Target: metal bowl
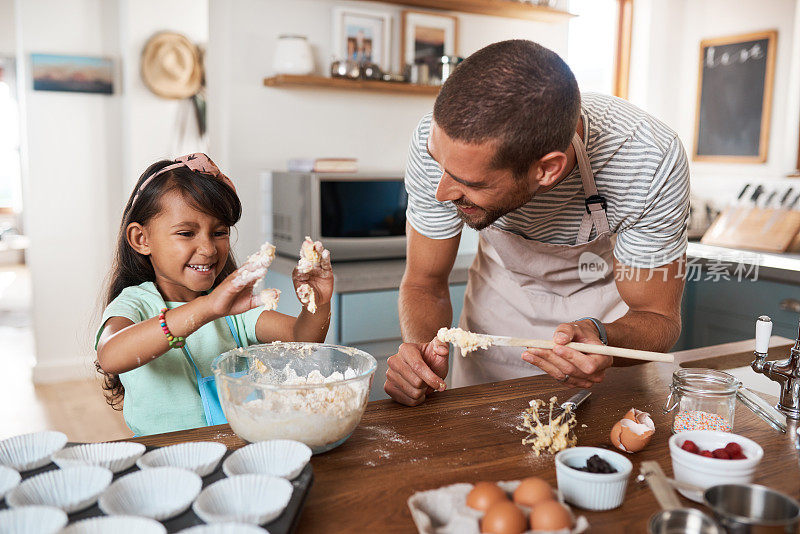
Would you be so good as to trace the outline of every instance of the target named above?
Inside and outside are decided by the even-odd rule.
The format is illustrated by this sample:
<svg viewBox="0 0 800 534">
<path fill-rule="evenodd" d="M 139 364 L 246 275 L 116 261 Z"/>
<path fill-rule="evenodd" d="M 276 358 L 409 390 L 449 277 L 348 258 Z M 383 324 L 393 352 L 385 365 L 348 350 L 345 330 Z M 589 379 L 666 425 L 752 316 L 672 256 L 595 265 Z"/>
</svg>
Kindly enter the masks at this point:
<svg viewBox="0 0 800 534">
<path fill-rule="evenodd" d="M 712 518 L 696 509 L 686 508 L 681 509 L 665 510 L 655 514 L 650 518 L 649 529 L 649 534 L 724 534 L 724 531 L 716 524 Z"/>
<path fill-rule="evenodd" d="M 277 343 L 254 345 L 244 349 L 235 349 L 218 356 L 212 365 L 221 404 L 230 426 L 238 436 L 250 442 L 278 439 L 289 439 L 305 443 L 315 454 L 327 451 L 343 443 L 357 426 L 364 412 L 377 362 L 371 355 L 354 348 L 317 343 Z"/>
<path fill-rule="evenodd" d="M 782 493 L 763 486 L 751 484 L 747 485 L 732 484 L 713 486 L 704 492 L 704 502 L 713 512 L 718 522 L 731 534 L 748 533 L 760 534 L 797 533 L 800 522 L 800 504 L 794 499 Z"/>
</svg>

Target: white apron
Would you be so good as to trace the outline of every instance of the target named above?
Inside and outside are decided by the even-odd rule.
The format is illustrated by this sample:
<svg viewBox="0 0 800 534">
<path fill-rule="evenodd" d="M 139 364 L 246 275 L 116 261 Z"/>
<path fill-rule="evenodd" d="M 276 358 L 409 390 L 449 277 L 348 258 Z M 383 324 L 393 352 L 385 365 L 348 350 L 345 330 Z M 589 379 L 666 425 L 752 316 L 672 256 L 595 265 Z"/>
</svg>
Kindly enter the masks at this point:
<svg viewBox="0 0 800 534">
<path fill-rule="evenodd" d="M 613 252 L 615 237 L 610 232 L 604 200 L 601 205 L 586 149 L 577 133 L 572 140 L 586 198 L 595 197 L 597 202 L 589 203 L 574 245 L 549 244 L 527 239 L 514 233 L 491 226 L 481 231 L 477 255 L 469 270 L 468 282 L 459 327 L 473 332 L 550 340 L 557 325 L 587 316 L 595 317 L 606 323 L 620 318 L 629 310 L 616 289 L 613 271 Z M 491 347 L 487 350 L 479 349 L 463 358 L 456 347 L 453 365 L 453 386 L 458 387 L 541 374 L 542 370 L 520 359 L 524 349 L 516 347 Z M 579 265 L 587 266 L 593 265 L 606 266 L 605 273 L 583 269 L 583 281 L 579 275 Z M 597 229 L 597 237 L 589 242 L 592 226 Z"/>
</svg>

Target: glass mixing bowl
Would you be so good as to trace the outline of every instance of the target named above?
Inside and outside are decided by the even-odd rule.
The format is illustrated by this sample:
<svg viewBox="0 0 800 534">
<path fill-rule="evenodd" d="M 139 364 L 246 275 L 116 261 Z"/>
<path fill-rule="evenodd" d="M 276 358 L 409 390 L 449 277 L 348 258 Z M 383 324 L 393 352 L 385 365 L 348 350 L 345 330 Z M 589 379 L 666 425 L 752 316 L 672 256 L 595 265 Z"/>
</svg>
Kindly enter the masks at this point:
<svg viewBox="0 0 800 534">
<path fill-rule="evenodd" d="M 274 439 L 290 439 L 306 443 L 315 454 L 335 448 L 346 440 L 358 424 L 364 412 L 377 362 L 370 354 L 354 348 L 316 343 L 276 342 L 231 350 L 217 357 L 212 365 L 221 405 L 231 427 L 238 436 L 250 442 Z"/>
</svg>

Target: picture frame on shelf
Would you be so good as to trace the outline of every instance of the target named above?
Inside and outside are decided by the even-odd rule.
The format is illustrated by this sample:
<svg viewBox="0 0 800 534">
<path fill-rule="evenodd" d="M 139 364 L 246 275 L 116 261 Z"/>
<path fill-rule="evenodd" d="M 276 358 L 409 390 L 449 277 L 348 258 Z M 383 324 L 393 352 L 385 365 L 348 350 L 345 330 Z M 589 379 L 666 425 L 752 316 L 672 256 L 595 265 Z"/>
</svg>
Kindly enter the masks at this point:
<svg viewBox="0 0 800 534">
<path fill-rule="evenodd" d="M 115 70 L 115 63 L 113 58 L 89 56 L 72 56 L 34 53 L 29 56 L 32 76 L 32 86 L 34 91 L 47 91 L 89 93 L 110 95 L 114 94 Z"/>
<path fill-rule="evenodd" d="M 443 56 L 458 56 L 458 21 L 457 17 L 450 15 L 409 10 L 402 10 L 401 33 L 402 67 L 419 63 L 427 63 L 431 77 L 441 77 L 440 72 L 441 66 L 438 60 Z"/>
<path fill-rule="evenodd" d="M 382 11 L 361 9 L 349 7 L 333 7 L 333 52 L 336 59 L 354 61 L 361 64 L 368 63 L 377 64 L 382 70 L 387 71 L 391 69 L 391 39 L 392 17 L 391 13 Z"/>
</svg>

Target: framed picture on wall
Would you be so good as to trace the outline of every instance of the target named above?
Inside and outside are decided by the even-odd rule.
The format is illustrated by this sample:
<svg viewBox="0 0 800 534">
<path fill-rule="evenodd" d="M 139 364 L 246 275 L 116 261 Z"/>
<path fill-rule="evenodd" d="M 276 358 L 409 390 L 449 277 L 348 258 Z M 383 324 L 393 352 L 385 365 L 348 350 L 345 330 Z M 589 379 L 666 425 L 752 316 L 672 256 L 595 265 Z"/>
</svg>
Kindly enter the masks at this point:
<svg viewBox="0 0 800 534">
<path fill-rule="evenodd" d="M 767 159 L 777 39 L 777 31 L 771 30 L 761 32 L 702 40 L 700 46 L 698 84 L 693 159 L 697 161 L 706 161 L 740 163 L 764 163 Z"/>
<path fill-rule="evenodd" d="M 334 42 L 333 46 L 334 54 L 337 59 L 345 59 L 362 63 L 375 63 L 384 71 L 390 70 L 391 64 L 390 55 L 392 18 L 390 13 L 346 7 L 335 7 L 333 11 L 334 20 L 333 29 Z"/>
<path fill-rule="evenodd" d="M 431 73 L 434 77 L 440 67 L 439 60 L 442 56 L 457 56 L 457 41 L 458 19 L 454 16 L 407 10 L 403 10 L 402 14 L 401 35 L 402 61 L 404 66 L 422 62 L 427 63 Z"/>
<path fill-rule="evenodd" d="M 31 69 L 33 80 L 33 91 L 50 91 L 105 94 L 110 95 L 114 93 L 114 59 L 104 57 L 55 55 L 46 54 L 31 54 Z"/>
</svg>

